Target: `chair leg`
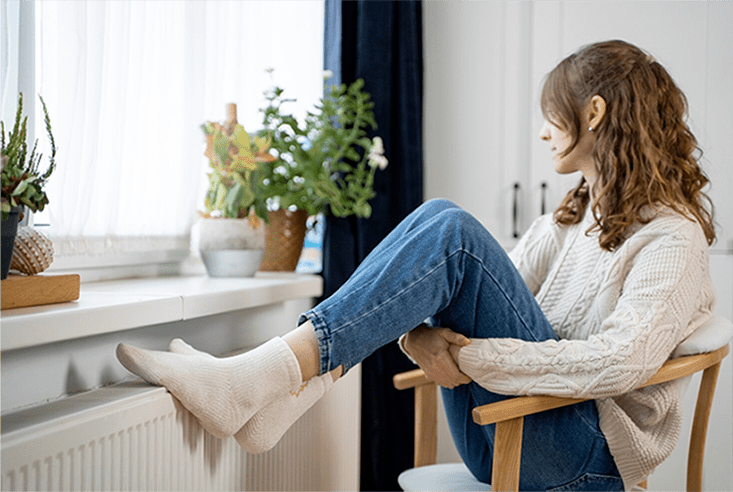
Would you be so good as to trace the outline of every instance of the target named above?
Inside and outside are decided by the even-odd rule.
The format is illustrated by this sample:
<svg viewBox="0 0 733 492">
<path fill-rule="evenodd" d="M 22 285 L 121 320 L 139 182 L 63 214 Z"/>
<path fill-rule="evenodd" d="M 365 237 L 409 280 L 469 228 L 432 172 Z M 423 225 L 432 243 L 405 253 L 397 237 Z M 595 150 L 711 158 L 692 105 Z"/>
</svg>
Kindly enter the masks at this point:
<svg viewBox="0 0 733 492">
<path fill-rule="evenodd" d="M 414 466 L 417 467 L 435 464 L 437 460 L 437 386 L 434 384 L 415 386 L 415 415 Z"/>
<path fill-rule="evenodd" d="M 702 491 L 702 475 L 704 454 L 708 423 L 716 384 L 721 364 L 719 362 L 703 371 L 693 422 L 688 459 L 687 482 L 687 491 Z"/>
<path fill-rule="evenodd" d="M 495 441 L 493 453 L 492 482 L 492 491 L 517 491 L 519 482 L 523 428 L 524 417 L 519 417 L 496 423 Z"/>
</svg>

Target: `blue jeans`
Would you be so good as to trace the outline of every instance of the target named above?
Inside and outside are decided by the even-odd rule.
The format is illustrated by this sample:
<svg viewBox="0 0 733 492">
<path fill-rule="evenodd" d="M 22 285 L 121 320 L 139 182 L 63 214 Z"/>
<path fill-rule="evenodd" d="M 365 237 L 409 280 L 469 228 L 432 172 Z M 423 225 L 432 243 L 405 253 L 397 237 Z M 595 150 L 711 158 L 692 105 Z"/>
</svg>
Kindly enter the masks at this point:
<svg viewBox="0 0 733 492">
<path fill-rule="evenodd" d="M 444 326 L 471 338 L 507 337 L 535 341 L 558 338 L 506 253 L 486 229 L 471 215 L 446 200 L 432 200 L 422 205 L 397 226 L 368 256 L 345 284 L 329 298 L 301 316 L 300 323 L 308 319 L 313 324 L 319 344 L 322 374 L 342 365 L 346 371 L 382 346 L 394 341 L 430 317 L 439 326 Z M 530 416 L 525 419 L 520 489 L 527 490 L 623 490 L 623 484 L 599 425 L 595 402 L 587 402 Z M 443 388 L 442 395 L 452 436 L 459 453 L 469 469 L 480 480 L 490 484 L 495 425 L 479 426 L 471 419 L 471 408 L 507 398 L 471 383 L 451 390 Z"/>
</svg>

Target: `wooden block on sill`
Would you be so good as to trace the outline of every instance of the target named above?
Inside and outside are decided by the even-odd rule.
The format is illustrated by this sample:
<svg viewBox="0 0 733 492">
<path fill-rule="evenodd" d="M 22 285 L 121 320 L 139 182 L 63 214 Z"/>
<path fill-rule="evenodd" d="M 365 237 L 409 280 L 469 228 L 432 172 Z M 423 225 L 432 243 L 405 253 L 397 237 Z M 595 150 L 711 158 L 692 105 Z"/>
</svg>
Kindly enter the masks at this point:
<svg viewBox="0 0 733 492">
<path fill-rule="evenodd" d="M 78 300 L 80 291 L 80 276 L 76 274 L 64 275 L 34 275 L 28 276 L 16 274 L 10 274 L 7 279 L 3 280 L 0 285 L 0 309 L 4 310 L 9 309 L 60 303 Z"/>
</svg>

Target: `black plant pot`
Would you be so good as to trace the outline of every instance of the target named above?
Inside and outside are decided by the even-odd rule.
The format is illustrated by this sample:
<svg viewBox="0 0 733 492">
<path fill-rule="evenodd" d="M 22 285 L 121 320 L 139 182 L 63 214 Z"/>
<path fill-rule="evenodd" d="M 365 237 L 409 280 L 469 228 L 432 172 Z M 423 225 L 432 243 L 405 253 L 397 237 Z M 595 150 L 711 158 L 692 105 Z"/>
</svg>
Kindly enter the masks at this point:
<svg viewBox="0 0 733 492">
<path fill-rule="evenodd" d="M 6 279 L 8 275 L 13 252 L 15 239 L 17 234 L 18 226 L 20 215 L 20 207 L 13 207 L 10 212 L 9 216 L 6 220 L 1 222 L 1 251 L 0 255 L 1 265 L 1 279 Z"/>
</svg>

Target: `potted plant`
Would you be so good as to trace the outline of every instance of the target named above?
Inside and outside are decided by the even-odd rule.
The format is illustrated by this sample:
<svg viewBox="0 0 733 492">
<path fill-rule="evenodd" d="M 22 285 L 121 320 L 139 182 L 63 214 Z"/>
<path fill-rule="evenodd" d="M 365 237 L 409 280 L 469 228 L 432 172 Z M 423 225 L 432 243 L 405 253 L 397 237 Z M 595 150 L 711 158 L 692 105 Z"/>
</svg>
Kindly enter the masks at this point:
<svg viewBox="0 0 733 492">
<path fill-rule="evenodd" d="M 267 106 L 263 110 L 264 115 L 262 135 L 272 139 L 272 146 L 277 158 L 263 165 L 262 176 L 265 195 L 277 202 L 278 210 L 270 213 L 271 224 L 267 227 L 267 246 L 262 270 L 294 270 L 302 248 L 306 218 L 323 212 L 342 217 L 353 215 L 367 219 L 371 214 L 370 200 L 375 196 L 373 186 L 376 170 L 385 168 L 387 164 L 381 137 L 368 138 L 368 129 L 377 129 L 369 93 L 363 90 L 364 81 L 359 79 L 350 85 L 331 85 L 314 110 L 308 112 L 302 123 L 285 111 L 284 106 L 293 99 L 285 99 L 283 88 L 277 87 L 266 93 Z M 297 234 L 278 232 L 277 225 L 290 223 L 298 224 Z M 295 250 L 287 262 L 280 261 L 286 256 L 281 245 L 294 244 Z M 324 81 L 331 77 L 327 71 Z"/>
<path fill-rule="evenodd" d="M 22 117 L 23 96 L 20 92 L 14 126 L 6 138 L 4 122 L 0 122 L 1 147 L 0 154 L 1 165 L 0 176 L 2 221 L 2 279 L 7 278 L 19 221 L 22 217 L 22 206 L 33 212 L 43 210 L 48 202 L 48 198 L 43 188 L 56 166 L 55 160 L 56 150 L 48 112 L 43 98 L 39 96 L 43 109 L 46 128 L 51 147 L 48 168 L 43 172 L 39 171 L 42 155 L 37 149 L 37 139 L 29 154 L 27 141 L 27 117 Z"/>
<path fill-rule="evenodd" d="M 264 251 L 264 226 L 262 221 L 267 220 L 268 214 L 258 169 L 261 162 L 276 159 L 268 153 L 269 141 L 263 137 L 251 138 L 237 120 L 235 104 L 227 104 L 228 119 L 225 123 L 206 122 L 201 127 L 206 137 L 207 146 L 205 152 L 211 171 L 209 175 L 209 187 L 205 199 L 205 213 L 201 214 L 202 219 L 199 224 L 199 248 L 210 276 L 251 276 L 257 271 Z"/>
</svg>

